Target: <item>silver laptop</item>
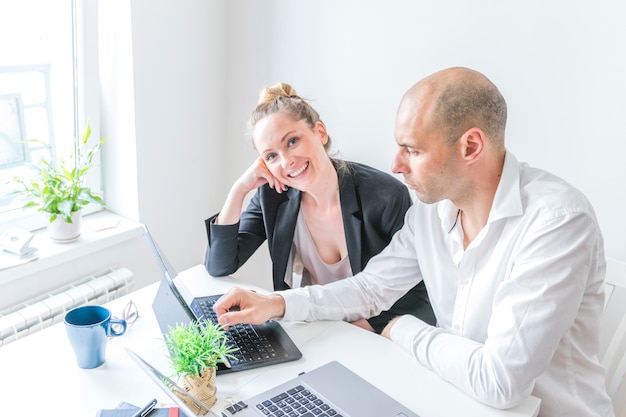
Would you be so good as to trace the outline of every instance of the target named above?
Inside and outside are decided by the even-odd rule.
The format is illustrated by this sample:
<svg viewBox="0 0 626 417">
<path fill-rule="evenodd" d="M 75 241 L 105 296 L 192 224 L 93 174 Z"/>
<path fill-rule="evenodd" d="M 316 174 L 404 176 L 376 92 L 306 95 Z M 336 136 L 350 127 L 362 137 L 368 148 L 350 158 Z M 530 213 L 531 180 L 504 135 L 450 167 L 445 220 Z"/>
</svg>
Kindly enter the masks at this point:
<svg viewBox="0 0 626 417">
<path fill-rule="evenodd" d="M 127 347 L 128 354 L 139 366 L 172 400 L 186 417 L 195 417 L 201 415 L 217 416 L 254 417 L 277 415 L 311 417 L 420 417 L 389 396 L 336 361 L 330 362 L 309 372 L 301 374 L 288 381 L 251 398 L 236 403 L 223 410 L 214 408 L 207 414 L 208 410 L 197 400 Z M 196 404 L 197 409 L 206 411 L 195 413 L 182 401 L 176 393 L 187 398 L 189 402 Z"/>
</svg>

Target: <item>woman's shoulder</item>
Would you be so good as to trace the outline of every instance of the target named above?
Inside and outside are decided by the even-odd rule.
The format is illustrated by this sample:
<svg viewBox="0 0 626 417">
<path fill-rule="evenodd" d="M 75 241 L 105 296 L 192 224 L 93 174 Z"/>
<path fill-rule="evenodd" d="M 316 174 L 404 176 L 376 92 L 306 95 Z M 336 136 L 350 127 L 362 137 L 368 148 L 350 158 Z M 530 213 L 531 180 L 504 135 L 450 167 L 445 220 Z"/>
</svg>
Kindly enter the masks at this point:
<svg viewBox="0 0 626 417">
<path fill-rule="evenodd" d="M 404 213 L 410 206 L 412 202 L 408 188 L 391 174 L 365 164 L 350 162 L 349 164 L 351 173 L 348 180 L 344 181 L 340 189 L 342 196 L 342 200 L 351 201 L 360 201 L 359 207 L 363 208 L 368 207 L 366 211 L 369 217 L 376 216 L 392 216 L 394 219 L 399 215 L 401 220 Z M 383 221 L 383 217 L 380 217 L 379 221 Z"/>
</svg>

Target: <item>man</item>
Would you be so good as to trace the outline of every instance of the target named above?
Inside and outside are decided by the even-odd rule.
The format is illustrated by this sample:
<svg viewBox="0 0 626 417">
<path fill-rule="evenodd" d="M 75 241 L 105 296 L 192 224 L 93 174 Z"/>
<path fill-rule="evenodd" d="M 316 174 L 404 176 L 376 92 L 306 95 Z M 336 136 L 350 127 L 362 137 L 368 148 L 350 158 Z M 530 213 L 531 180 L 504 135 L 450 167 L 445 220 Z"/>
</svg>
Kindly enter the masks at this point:
<svg viewBox="0 0 626 417">
<path fill-rule="evenodd" d="M 392 167 L 420 199 L 407 213 L 404 225 L 385 250 L 371 260 L 361 274 L 326 286 L 313 286 L 265 296 L 236 289 L 226 294 L 215 307 L 222 324 L 261 322 L 273 316 L 289 320 L 357 319 L 377 314 L 422 279 L 425 283 L 439 325 L 433 327 L 414 317 L 402 316 L 393 319 L 381 333 L 412 353 L 416 360 L 479 401 L 500 408 L 512 407 L 532 393 L 541 399 L 540 416 L 613 416 L 612 405 L 604 387 L 604 371 L 597 361 L 600 320 L 604 303 L 603 283 L 605 266 L 602 237 L 591 205 L 580 192 L 552 174 L 519 163 L 505 147 L 506 102 L 496 87 L 483 74 L 464 68 L 450 68 L 431 75 L 410 88 L 402 99 L 396 117 L 395 137 L 399 148 Z M 240 311 L 227 311 L 233 306 L 240 306 Z"/>
</svg>

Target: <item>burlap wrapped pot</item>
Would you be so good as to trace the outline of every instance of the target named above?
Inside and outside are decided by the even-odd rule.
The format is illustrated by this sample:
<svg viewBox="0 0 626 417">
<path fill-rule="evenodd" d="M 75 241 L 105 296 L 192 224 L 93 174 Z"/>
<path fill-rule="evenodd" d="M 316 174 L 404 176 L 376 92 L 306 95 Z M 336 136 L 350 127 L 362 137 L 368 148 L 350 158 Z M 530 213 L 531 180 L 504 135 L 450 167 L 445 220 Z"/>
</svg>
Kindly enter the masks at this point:
<svg viewBox="0 0 626 417">
<path fill-rule="evenodd" d="M 207 369 L 201 377 L 194 375 L 188 375 L 183 378 L 183 388 L 190 394 L 205 405 L 207 408 L 211 408 L 217 401 L 216 373 L 216 369 Z M 208 411 L 203 409 L 189 399 L 182 396 L 179 396 L 192 411 L 198 415 L 206 415 Z"/>
</svg>

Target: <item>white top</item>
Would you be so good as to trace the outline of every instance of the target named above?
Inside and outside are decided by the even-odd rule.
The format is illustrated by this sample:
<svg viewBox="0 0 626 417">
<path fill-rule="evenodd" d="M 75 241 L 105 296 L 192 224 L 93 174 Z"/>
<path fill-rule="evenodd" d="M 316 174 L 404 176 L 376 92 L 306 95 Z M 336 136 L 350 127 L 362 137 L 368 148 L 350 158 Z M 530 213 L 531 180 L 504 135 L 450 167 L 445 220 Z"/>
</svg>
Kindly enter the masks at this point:
<svg viewBox="0 0 626 417">
<path fill-rule="evenodd" d="M 293 283 L 300 281 L 300 285 L 292 285 L 295 287 L 318 284 L 325 284 L 339 280 L 353 275 L 349 259 L 347 255 L 337 262 L 333 264 L 329 264 L 323 261 L 320 256 L 306 223 L 302 210 L 298 213 L 294 235 L 293 244 L 295 253 L 294 266 L 294 273 L 301 273 L 301 280 L 294 278 Z M 301 265 L 300 269 L 296 265 Z"/>
<path fill-rule="evenodd" d="M 507 153 L 502 176 L 487 224 L 464 251 L 462 229 L 457 221 L 458 209 L 448 201 L 428 205 L 418 202 L 407 212 L 405 224 L 382 253 L 371 259 L 365 270 L 353 278 L 326 285 L 296 289 L 283 294 L 287 304 L 285 320 L 355 319 L 377 314 L 388 307 L 417 281 L 424 279 L 440 327 L 430 326 L 415 317 L 405 316 L 396 322 L 391 335 L 393 340 L 409 352 L 417 361 L 478 400 L 495 407 L 509 408 L 532 394 L 542 399 L 539 416 L 613 416 L 612 404 L 604 388 L 604 371 L 597 359 L 600 322 L 604 301 L 605 262 L 602 237 L 591 205 L 580 192 L 555 176 L 519 163 L 512 154 Z"/>
</svg>

